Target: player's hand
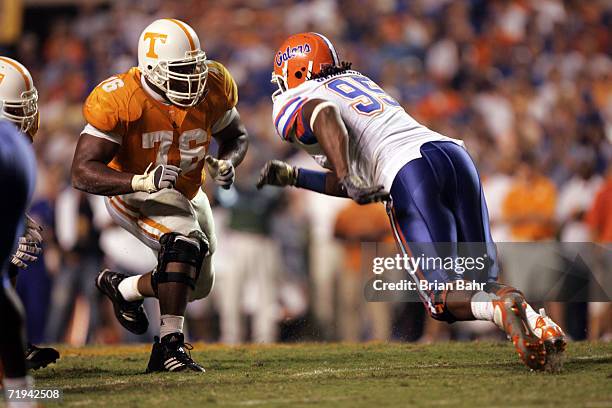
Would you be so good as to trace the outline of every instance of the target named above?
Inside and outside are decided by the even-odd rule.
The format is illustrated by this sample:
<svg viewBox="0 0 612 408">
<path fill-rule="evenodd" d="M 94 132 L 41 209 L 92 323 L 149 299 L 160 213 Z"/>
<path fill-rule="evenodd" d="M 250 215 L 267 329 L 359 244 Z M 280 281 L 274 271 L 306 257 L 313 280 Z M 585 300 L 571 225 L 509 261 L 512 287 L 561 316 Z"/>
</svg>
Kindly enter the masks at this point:
<svg viewBox="0 0 612 408">
<path fill-rule="evenodd" d="M 25 228 L 26 228 L 24 236 L 19 238 L 17 251 L 11 258 L 11 263 L 21 269 L 26 269 L 28 265 L 34 262 L 38 259 L 38 255 L 42 254 L 42 249 L 41 245 L 43 240 L 41 233 L 42 227 L 26 214 Z"/>
<path fill-rule="evenodd" d="M 150 166 L 146 169 L 144 174 L 132 176 L 132 187 L 134 191 L 142 191 L 152 193 L 165 188 L 172 188 L 175 186 L 178 176 L 180 175 L 181 169 L 175 166 L 166 164 L 160 164 L 149 171 Z"/>
<path fill-rule="evenodd" d="M 340 182 L 347 195 L 356 202 L 361 205 L 376 202 L 387 201 L 391 198 L 389 192 L 385 191 L 383 185 L 367 186 L 366 184 L 360 177 L 352 175 L 344 177 Z"/>
<path fill-rule="evenodd" d="M 283 186 L 292 185 L 292 186 L 296 185 L 298 173 L 298 169 L 284 162 L 277 160 L 272 160 L 267 162 L 260 172 L 260 176 L 257 183 L 257 189 L 261 189 L 265 185 Z"/>
<path fill-rule="evenodd" d="M 205 158 L 207 169 L 210 175 L 216 183 L 225 189 L 229 189 L 233 183 L 235 179 L 235 170 L 233 165 L 230 161 L 226 160 L 220 160 L 213 157 L 208 154 Z"/>
</svg>

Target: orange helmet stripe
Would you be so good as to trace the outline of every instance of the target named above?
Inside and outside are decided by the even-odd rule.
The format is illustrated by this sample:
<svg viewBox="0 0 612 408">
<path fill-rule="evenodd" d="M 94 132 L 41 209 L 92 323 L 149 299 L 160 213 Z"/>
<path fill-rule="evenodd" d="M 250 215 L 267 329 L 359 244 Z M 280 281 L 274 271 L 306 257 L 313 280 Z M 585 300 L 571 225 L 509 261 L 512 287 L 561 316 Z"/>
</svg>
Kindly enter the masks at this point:
<svg viewBox="0 0 612 408">
<path fill-rule="evenodd" d="M 188 30 L 182 22 L 178 20 L 174 19 L 166 19 L 170 21 L 171 21 L 180 27 L 183 31 L 187 37 L 190 45 L 191 51 L 195 51 L 196 49 L 194 41 L 191 35 Z"/>
<path fill-rule="evenodd" d="M 26 90 L 30 91 L 31 87 L 31 83 L 30 80 L 26 74 L 20 66 L 10 59 L 4 57 L 0 57 L 0 61 L 1 60 L 5 62 L 15 68 L 22 76 L 26 86 Z"/>
</svg>

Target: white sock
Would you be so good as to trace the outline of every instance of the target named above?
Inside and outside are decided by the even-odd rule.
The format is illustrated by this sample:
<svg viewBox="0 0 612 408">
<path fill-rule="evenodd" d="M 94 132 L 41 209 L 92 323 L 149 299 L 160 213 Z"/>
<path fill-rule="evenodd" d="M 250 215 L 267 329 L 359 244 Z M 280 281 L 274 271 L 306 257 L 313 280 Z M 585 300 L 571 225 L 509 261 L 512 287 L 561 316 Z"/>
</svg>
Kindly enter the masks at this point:
<svg viewBox="0 0 612 408">
<path fill-rule="evenodd" d="M 144 297 L 138 290 L 138 282 L 141 276 L 140 274 L 135 276 L 131 276 L 124 279 L 119 283 L 118 288 L 121 294 L 125 300 L 129 302 L 143 299 Z"/>
<path fill-rule="evenodd" d="M 472 313 L 477 320 L 494 321 L 494 309 L 492 301 L 497 297 L 492 294 L 482 291 L 480 291 L 473 295 L 471 302 L 471 307 Z"/>
<path fill-rule="evenodd" d="M 183 316 L 169 315 L 165 314 L 161 315 L 160 334 L 160 338 L 162 338 L 168 334 L 179 332 L 179 333 L 183 333 L 183 328 L 184 318 Z"/>
</svg>

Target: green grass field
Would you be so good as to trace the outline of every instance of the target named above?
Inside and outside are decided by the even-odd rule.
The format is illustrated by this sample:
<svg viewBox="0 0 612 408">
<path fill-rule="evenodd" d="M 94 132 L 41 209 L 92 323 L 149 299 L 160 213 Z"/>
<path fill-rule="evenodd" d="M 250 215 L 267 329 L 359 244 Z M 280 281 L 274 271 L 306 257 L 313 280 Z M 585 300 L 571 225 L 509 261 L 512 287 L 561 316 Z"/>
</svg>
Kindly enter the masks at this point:
<svg viewBox="0 0 612 408">
<path fill-rule="evenodd" d="M 61 387 L 64 393 L 63 406 L 145 407 L 238 406 L 339 406 L 354 407 L 407 406 L 451 406 L 522 407 L 531 406 L 612 407 L 612 343 L 570 343 L 563 372 L 556 374 L 529 372 L 518 360 L 509 343 L 446 343 L 431 345 L 399 344 L 310 344 L 230 347 L 197 344 L 193 352 L 194 358 L 208 369 L 205 374 L 144 374 L 150 346 L 89 347 L 80 349 L 62 349 L 62 358 L 58 363 L 35 373 L 37 387 Z"/>
</svg>

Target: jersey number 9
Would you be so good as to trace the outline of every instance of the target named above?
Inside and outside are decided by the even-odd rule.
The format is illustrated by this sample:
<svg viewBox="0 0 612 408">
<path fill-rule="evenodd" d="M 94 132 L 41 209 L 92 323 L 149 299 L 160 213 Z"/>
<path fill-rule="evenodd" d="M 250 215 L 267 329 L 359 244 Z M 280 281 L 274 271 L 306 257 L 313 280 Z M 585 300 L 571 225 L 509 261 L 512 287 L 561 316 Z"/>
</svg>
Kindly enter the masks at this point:
<svg viewBox="0 0 612 408">
<path fill-rule="evenodd" d="M 354 101 L 351 105 L 358 113 L 370 116 L 382 112 L 385 106 L 398 107 L 402 106 L 397 101 L 392 98 L 376 84 L 366 77 L 360 76 L 349 76 L 351 77 L 336 78 L 326 83 L 326 87 L 343 98 Z"/>
</svg>

